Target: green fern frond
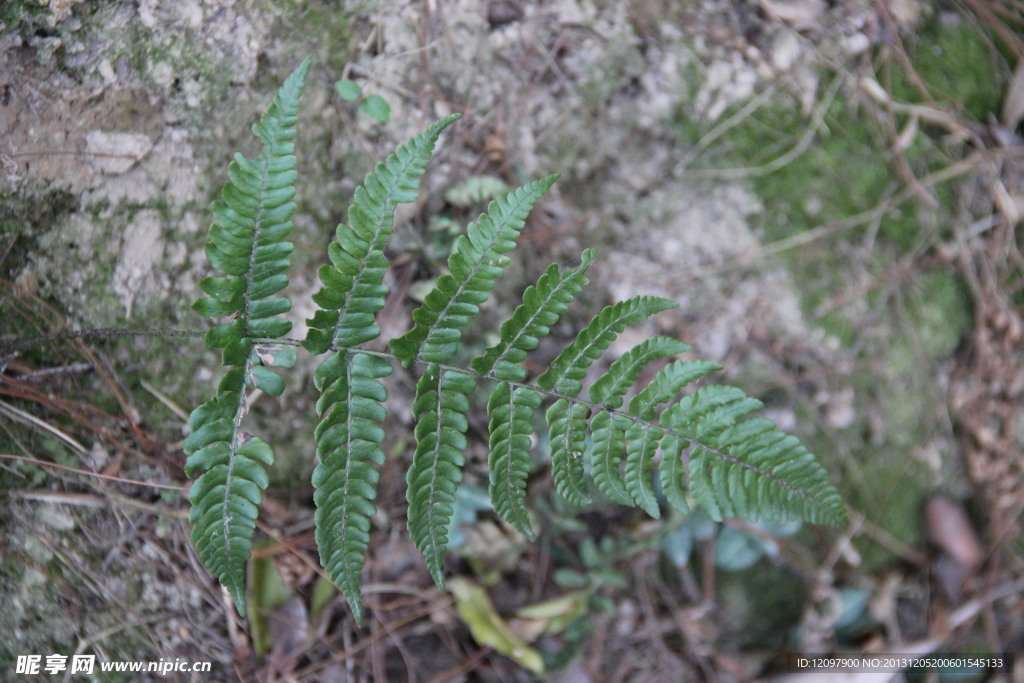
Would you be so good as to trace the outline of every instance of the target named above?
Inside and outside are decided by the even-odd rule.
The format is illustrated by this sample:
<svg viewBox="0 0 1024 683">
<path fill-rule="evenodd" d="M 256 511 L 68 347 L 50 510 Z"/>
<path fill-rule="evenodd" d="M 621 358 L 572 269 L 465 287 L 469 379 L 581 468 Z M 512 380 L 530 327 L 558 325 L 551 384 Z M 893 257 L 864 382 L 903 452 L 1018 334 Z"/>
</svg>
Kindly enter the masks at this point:
<svg viewBox="0 0 1024 683">
<path fill-rule="evenodd" d="M 606 307 L 588 326 L 578 334 L 576 340 L 554 359 L 545 373 L 538 377 L 537 382 L 541 388 L 565 396 L 574 396 L 580 392 L 587 368 L 605 351 L 618 334 L 627 326 L 641 321 L 656 313 L 677 307 L 677 303 L 657 297 L 639 296 Z"/>
<path fill-rule="evenodd" d="M 314 385 L 322 392 L 316 407 L 321 420 L 314 433 L 317 443 L 318 464 L 313 473 L 316 537 L 322 564 L 345 596 L 357 621 L 362 622 L 361 574 L 369 541 L 370 520 L 376 511 L 374 503 L 379 475 L 378 467 L 383 464 L 384 454 L 380 445 L 385 435 L 379 424 L 387 416 L 383 404 L 387 397 L 386 389 L 378 380 L 391 375 L 392 367 L 380 358 L 363 353 L 341 350 L 330 356 L 317 368 Z"/>
<path fill-rule="evenodd" d="M 245 613 L 245 565 L 250 555 L 258 507 L 268 480 L 265 469 L 274 459 L 268 444 L 241 431 L 240 424 L 247 411 L 246 391 L 253 387 L 280 396 L 285 384 L 269 367 L 287 367 L 296 357 L 255 340 L 282 337 L 292 325 L 277 316 L 291 309 L 288 299 L 270 297 L 288 284 L 287 271 L 292 245 L 285 239 L 292 230 L 295 167 L 294 142 L 298 103 L 311 60 L 305 60 L 285 82 L 266 113 L 252 129 L 263 143 L 263 155 L 252 161 L 238 154 L 229 168 L 229 181 L 213 208 L 214 219 L 205 253 L 213 267 L 225 275 L 202 279 L 199 287 L 209 296 L 195 302 L 194 310 L 207 317 L 234 316 L 234 321 L 213 326 L 206 336 L 208 347 L 223 349 L 222 364 L 232 366 L 221 380 L 215 398 L 193 410 L 189 420 L 190 434 L 184 444 L 187 476 L 203 472 L 190 488 L 192 536 L 203 562 L 232 595 L 238 613 Z"/>
<path fill-rule="evenodd" d="M 507 381 L 500 381 L 488 400 L 490 444 L 489 458 L 491 499 L 497 513 L 530 540 L 535 538 L 526 513 L 526 483 L 531 464 L 530 449 L 533 430 L 532 417 L 543 401 L 539 393 L 526 387 L 513 388 Z M 534 285 L 524 291 L 522 304 L 518 306 L 509 320 L 502 324 L 500 341 L 471 362 L 471 367 L 479 374 L 516 382 L 525 381 L 526 371 L 522 364 L 528 353 L 538 345 L 540 336 L 546 336 L 587 281 L 585 274 L 595 256 L 595 250 L 585 250 L 579 267 L 562 273 L 557 264 L 552 264 Z M 553 459 L 563 465 L 565 459 L 559 456 Z"/>
<path fill-rule="evenodd" d="M 674 362 L 663 368 L 647 386 L 630 401 L 627 413 L 644 420 L 654 420 L 658 406 L 671 400 L 680 390 L 694 381 L 721 369 L 720 365 L 707 361 L 690 360 Z"/>
<path fill-rule="evenodd" d="M 682 397 L 688 387 L 721 367 L 705 361 L 670 359 L 690 349 L 686 343 L 656 336 L 629 350 L 590 386 L 587 399 L 578 398 L 589 369 L 624 328 L 677 305 L 662 298 L 639 296 L 605 307 L 530 385 L 525 360 L 585 286 L 595 251 L 585 250 L 578 267 L 565 271 L 550 265 L 501 328 L 498 342 L 471 361 L 469 370 L 446 365 L 505 269 L 531 209 L 557 176 L 529 183 L 497 200 L 457 239 L 445 273 L 414 314 L 412 330 L 390 342 L 391 355 L 355 348 L 381 335 L 375 318 L 385 305 L 386 248 L 397 203 L 412 201 L 440 133 L 459 116 L 442 119 L 398 149 L 366 177 L 329 247 L 305 349 L 328 354 L 314 374 L 320 421 L 314 432 L 318 462 L 313 474 L 316 532 L 321 562 L 347 599 L 357 622 L 363 619 L 361 584 L 384 451 L 387 390 L 381 380 L 392 373 L 391 360 L 425 366 L 412 407 L 417 445 L 407 475 L 408 527 L 435 583 L 442 588 L 449 529 L 464 465 L 470 402 L 480 379 L 497 382 L 488 399 L 490 494 L 495 511 L 514 528 L 533 540 L 527 496 L 536 418 L 544 402 L 555 488 L 569 503 L 588 504 L 594 487 L 612 500 L 660 516 L 661 497 L 684 513 L 695 503 L 716 519 L 731 516 L 844 524 L 846 510 L 822 467 L 798 441 L 764 418 L 749 417 L 763 405 L 732 386 L 703 386 Z M 251 388 L 280 396 L 286 385 L 275 369 L 295 364 L 288 322 L 279 316 L 291 309 L 289 300 L 273 296 L 286 287 L 295 178 L 294 140 L 298 99 L 310 64 L 308 59 L 288 79 L 265 115 L 252 129 L 263 143 L 263 154 L 253 161 L 237 155 L 215 211 L 206 255 L 219 274 L 202 280 L 196 311 L 221 320 L 205 336 L 208 346 L 221 350 L 225 372 L 214 398 L 193 410 L 185 446 L 187 475 L 198 476 L 191 489 L 193 540 L 202 561 L 231 594 L 237 608 L 244 614 L 246 568 L 272 454 L 270 446 L 241 429 Z M 658 359 L 669 359 L 650 382 L 640 383 L 645 369 Z"/>
<path fill-rule="evenodd" d="M 531 208 L 559 176 L 554 175 L 525 185 L 489 204 L 488 211 L 468 226 L 466 235 L 459 236 L 448 262 L 450 273 L 439 278 L 436 286 L 426 297 L 422 306 L 413 312 L 414 328 L 401 337 L 391 340 L 391 349 L 395 356 L 407 366 L 415 360 L 444 363 L 454 355 L 463 332 L 479 311 L 479 306 L 484 303 L 510 260 L 505 254 L 513 250 Z"/>
<path fill-rule="evenodd" d="M 252 128 L 263 144 L 263 154 L 252 161 L 238 153 L 228 169 L 229 181 L 213 206 L 214 220 L 205 252 L 210 264 L 228 277 L 208 277 L 200 281 L 199 286 L 209 297 L 196 300 L 194 310 L 207 317 L 236 316 L 235 321 L 213 327 L 206 336 L 210 348 L 224 348 L 233 342 L 249 338 L 274 338 L 288 334 L 290 322 L 274 317 L 291 309 L 290 300 L 268 297 L 284 288 L 288 282 L 287 272 L 292 244 L 285 240 L 293 228 L 290 218 L 294 211 L 296 160 L 294 156 L 298 103 L 311 60 L 307 58 L 285 82 L 266 113 Z"/>
<path fill-rule="evenodd" d="M 535 540 L 535 535 L 531 528 L 526 510 L 526 490 L 531 461 L 530 453 L 534 414 L 541 405 L 542 397 L 537 391 L 524 387 L 513 389 L 509 383 L 502 381 L 490 395 L 487 408 L 490 419 L 489 432 L 489 492 L 495 511 L 528 539 Z"/>
<path fill-rule="evenodd" d="M 313 353 L 325 353 L 332 345 L 349 347 L 377 338 L 381 333 L 375 322 L 375 314 L 384 307 L 387 289 L 383 283 L 384 274 L 389 266 L 383 252 L 392 231 L 393 216 L 397 204 L 415 201 L 420 181 L 440 133 L 458 118 L 460 114 L 453 114 L 436 122 L 425 131 L 397 149 L 385 162 L 377 165 L 375 172 L 366 176 L 362 185 L 354 192 L 354 202 L 348 211 L 348 224 L 338 224 L 335 238 L 327 249 L 332 264 L 322 266 L 319 273 L 323 287 L 312 299 L 321 307 L 310 321 L 305 347 Z"/>
<path fill-rule="evenodd" d="M 772 421 L 762 418 L 744 418 L 761 407 L 761 403 L 734 387 L 714 385 L 702 388 L 664 411 L 658 420 L 671 437 L 690 443 L 689 491 L 697 503 L 715 520 L 727 517 L 774 520 L 797 519 L 840 526 L 846 523 L 845 510 L 837 491 L 828 481 L 826 472 L 799 440 L 778 430 Z"/>
<path fill-rule="evenodd" d="M 716 364 L 704 361 L 676 361 L 663 368 L 648 385 L 629 401 L 627 415 L 637 420 L 626 431 L 627 452 L 624 473 L 624 487 L 634 502 L 652 517 L 661 517 L 653 483 L 654 458 L 664 435 L 662 430 L 649 423 L 656 418 L 658 407 L 674 398 L 679 391 L 693 381 L 721 368 Z"/>
<path fill-rule="evenodd" d="M 470 361 L 472 369 L 481 375 L 489 375 L 502 380 L 523 381 L 527 374 L 521 364 L 529 352 L 538 346 L 539 337 L 548 335 L 551 325 L 555 324 L 587 282 L 585 272 L 593 262 L 596 251 L 589 249 L 584 251 L 580 266 L 565 273 L 561 273 L 557 264 L 552 264 L 534 286 L 528 287 L 523 293 L 523 303 L 516 308 L 511 318 L 502 324 L 500 341 L 485 351 L 483 355 Z"/>
<path fill-rule="evenodd" d="M 591 453 L 591 474 L 598 489 L 615 502 L 626 505 L 634 505 L 634 499 L 626 489 L 621 469 L 622 461 L 626 454 L 626 431 L 631 425 L 629 418 L 600 409 L 591 419 L 591 431 L 593 442 Z M 653 337 L 632 348 L 610 366 L 608 371 L 592 384 L 588 392 L 591 402 L 612 409 L 620 409 L 625 394 L 637 381 L 644 368 L 654 360 L 690 351 L 690 345 L 667 337 Z"/>
<path fill-rule="evenodd" d="M 413 411 L 417 424 L 415 431 L 417 447 L 407 478 L 408 483 L 407 498 L 409 503 L 408 526 L 412 540 L 424 556 L 429 570 L 439 588 L 444 587 L 444 558 L 448 544 L 448 528 L 454 511 L 456 491 L 462 478 L 461 469 L 465 462 L 463 452 L 467 444 L 465 436 L 468 425 L 466 414 L 469 409 L 468 395 L 475 389 L 476 380 L 468 374 L 442 369 L 436 364 L 430 364 L 417 384 Z"/>
</svg>

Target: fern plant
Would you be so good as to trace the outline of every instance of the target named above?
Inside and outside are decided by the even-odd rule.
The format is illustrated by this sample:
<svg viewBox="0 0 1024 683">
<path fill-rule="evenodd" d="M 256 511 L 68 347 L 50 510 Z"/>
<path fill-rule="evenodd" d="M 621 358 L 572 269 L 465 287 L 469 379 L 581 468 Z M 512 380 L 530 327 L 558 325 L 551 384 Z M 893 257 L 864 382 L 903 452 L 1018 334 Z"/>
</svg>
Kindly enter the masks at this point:
<svg viewBox="0 0 1024 683">
<path fill-rule="evenodd" d="M 385 303 L 386 248 L 397 203 L 412 202 L 438 137 L 459 115 L 444 117 L 397 150 L 365 178 L 328 248 L 329 263 L 318 271 L 322 286 L 313 299 L 318 307 L 302 345 L 309 353 L 325 356 L 314 375 L 320 421 L 314 432 L 318 463 L 313 474 L 316 538 L 322 564 L 345 596 L 357 621 L 362 621 L 361 576 L 368 544 L 389 409 L 383 380 L 399 365 L 419 372 L 414 405 L 416 447 L 407 473 L 408 529 L 438 587 L 442 587 L 449 526 L 464 465 L 470 396 L 486 389 L 489 421 L 489 489 L 495 511 L 523 535 L 534 538 L 526 503 L 535 415 L 545 403 L 552 475 L 558 493 L 574 504 L 587 505 L 596 493 L 659 517 L 663 503 L 687 512 L 694 503 L 716 519 L 731 517 L 802 520 L 842 525 L 845 508 L 822 467 L 795 437 L 782 433 L 767 419 L 750 417 L 762 404 L 734 387 L 707 384 L 688 394 L 683 389 L 721 367 L 705 361 L 672 360 L 644 387 L 635 386 L 646 365 L 687 352 L 691 346 L 671 338 L 652 337 L 623 355 L 583 393 L 586 372 L 624 328 L 677 305 L 660 297 L 638 296 L 607 307 L 531 382 L 524 361 L 585 286 L 596 252 L 588 248 L 574 269 L 551 264 L 500 329 L 499 341 L 462 368 L 451 364 L 463 336 L 503 274 L 532 207 L 556 180 L 556 175 L 531 182 L 495 200 L 455 243 L 445 273 L 412 316 L 412 329 L 390 342 L 390 354 L 363 347 L 382 334 L 374 319 Z M 246 568 L 272 453 L 268 443 L 242 429 L 250 388 L 280 396 L 286 386 L 276 370 L 294 365 L 298 342 L 288 339 L 290 300 L 274 296 L 287 285 L 296 175 L 295 139 L 300 94 L 311 63 L 308 59 L 288 78 L 253 131 L 264 146 L 258 159 L 237 155 L 228 170 L 229 180 L 215 204 L 206 255 L 217 274 L 198 283 L 206 296 L 193 304 L 198 313 L 219 321 L 205 336 L 209 347 L 222 350 L 224 373 L 214 397 L 191 412 L 185 445 L 187 475 L 199 475 L 190 489 L 192 537 L 203 563 L 231 594 L 240 613 L 244 613 Z"/>
</svg>

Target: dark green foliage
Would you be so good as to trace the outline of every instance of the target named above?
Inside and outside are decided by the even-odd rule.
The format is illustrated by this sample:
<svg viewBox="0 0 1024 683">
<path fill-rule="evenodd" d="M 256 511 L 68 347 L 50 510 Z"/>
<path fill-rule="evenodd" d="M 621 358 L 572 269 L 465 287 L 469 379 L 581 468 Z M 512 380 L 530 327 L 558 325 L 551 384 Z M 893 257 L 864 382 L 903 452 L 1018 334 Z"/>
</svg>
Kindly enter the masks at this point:
<svg viewBox="0 0 1024 683">
<path fill-rule="evenodd" d="M 472 361 L 471 366 L 476 373 L 514 381 L 526 380 L 526 371 L 521 364 L 529 352 L 539 344 L 538 338 L 548 334 L 550 326 L 556 322 L 587 281 L 584 274 L 593 261 L 596 252 L 590 249 L 584 251 L 581 265 L 563 275 L 556 264 L 551 265 L 535 286 L 528 287 L 523 294 L 523 304 L 516 308 L 511 318 L 502 325 L 500 342 Z"/>
<path fill-rule="evenodd" d="M 585 505 L 591 502 L 588 492 L 584 464 L 584 459 L 586 448 L 586 421 L 589 411 L 586 405 L 579 403 L 571 403 L 567 398 L 559 398 L 548 410 L 545 417 L 550 432 L 552 473 L 558 493 L 569 502 L 576 505 Z"/>
<path fill-rule="evenodd" d="M 245 585 L 245 563 L 249 557 L 259 503 L 268 481 L 264 466 L 271 464 L 273 456 L 269 446 L 261 440 L 239 432 L 236 423 L 243 397 L 236 391 L 228 391 L 223 382 L 218 397 L 198 407 L 190 416 L 189 425 L 191 432 L 184 446 L 189 457 L 184 469 L 188 476 L 204 472 L 193 485 L 190 493 L 191 507 L 190 521 L 193 526 L 192 538 L 203 562 L 230 592 L 240 613 L 244 605 Z M 224 379 L 235 379 L 237 373 Z"/>
<path fill-rule="evenodd" d="M 368 548 L 389 410 L 383 379 L 393 372 L 391 361 L 422 368 L 412 409 L 417 444 L 407 475 L 408 529 L 437 585 L 443 587 L 448 534 L 465 459 L 470 396 L 488 387 L 490 496 L 496 512 L 524 535 L 534 539 L 526 503 L 528 478 L 534 465 L 534 420 L 546 400 L 552 474 L 557 491 L 572 504 L 587 505 L 595 491 L 659 517 L 663 500 L 685 512 L 695 502 L 713 517 L 794 518 L 838 524 L 846 521 L 842 502 L 813 455 L 767 420 L 746 417 L 762 405 L 734 387 L 708 386 L 679 397 L 688 385 L 721 367 L 694 359 L 668 362 L 645 387 L 636 385 L 648 364 L 689 351 L 688 344 L 654 336 L 623 355 L 588 389 L 589 400 L 579 398 L 588 370 L 624 328 L 676 305 L 662 298 L 638 296 L 604 308 L 531 384 L 523 362 L 582 290 L 596 253 L 587 249 L 575 269 L 548 268 L 501 328 L 499 341 L 470 362 L 470 369 L 448 366 L 464 334 L 502 275 L 532 207 L 555 181 L 555 175 L 530 183 L 494 201 L 455 243 L 444 274 L 413 315 L 413 329 L 390 342 L 391 354 L 356 348 L 381 336 L 374 317 L 385 306 L 385 251 L 397 203 L 412 201 L 439 134 L 457 118 L 454 114 L 434 124 L 367 175 L 327 251 L 331 262 L 320 269 L 321 290 L 313 297 L 319 307 L 303 345 L 312 353 L 327 355 L 314 374 L 320 423 L 315 430 L 318 462 L 313 475 L 316 537 L 323 566 L 347 598 L 357 621 L 362 620 L 361 576 Z M 243 614 L 245 568 L 272 453 L 268 444 L 241 431 L 248 388 L 281 395 L 285 383 L 269 367 L 290 367 L 296 360 L 288 339 L 274 344 L 291 326 L 278 316 L 291 308 L 287 299 L 270 298 L 286 285 L 294 176 L 295 113 L 308 60 L 288 79 L 266 116 L 253 128 L 264 144 L 264 154 L 254 162 L 238 156 L 229 169 L 230 182 L 216 205 L 207 256 L 221 275 L 201 281 L 206 297 L 195 304 L 203 315 L 233 318 L 214 327 L 207 336 L 209 346 L 222 349 L 226 373 L 215 398 L 193 411 L 186 445 L 188 474 L 202 473 L 192 489 L 193 538 L 204 563 L 229 591 Z"/>
<path fill-rule="evenodd" d="M 364 557 L 369 544 L 370 519 L 376 511 L 374 504 L 379 473 L 377 469 L 385 459 L 380 445 L 386 435 L 380 425 L 387 415 L 383 403 L 387 397 L 386 389 L 378 380 L 391 374 L 392 367 L 380 358 L 363 353 L 341 350 L 331 355 L 317 370 L 314 383 L 321 394 L 316 410 L 322 419 L 315 431 L 319 464 L 313 473 L 316 537 L 322 564 L 348 599 L 356 619 L 361 621 L 362 607 L 360 588 Z"/>
<path fill-rule="evenodd" d="M 417 446 L 407 477 L 409 510 L 408 525 L 411 537 L 419 550 L 424 554 L 428 568 L 437 584 L 443 586 L 444 558 L 448 543 L 448 528 L 454 510 L 456 489 L 462 478 L 461 469 L 465 462 L 462 452 L 466 447 L 467 413 L 469 409 L 468 395 L 475 389 L 475 379 L 462 372 L 441 369 L 437 364 L 430 364 L 417 383 L 413 412 L 416 423 L 415 433 Z"/>
<path fill-rule="evenodd" d="M 468 226 L 466 235 L 460 236 L 448 261 L 450 273 L 439 278 L 436 287 L 426 296 L 423 306 L 413 312 L 414 327 L 405 335 L 390 342 L 395 356 L 407 366 L 413 361 L 444 362 L 453 357 L 462 334 L 487 298 L 510 260 L 505 254 L 513 250 L 532 206 L 558 177 L 553 175 L 541 180 L 532 182 L 489 204 L 487 213 Z"/>
<path fill-rule="evenodd" d="M 323 266 L 319 273 L 323 286 L 313 298 L 320 308 L 312 319 L 305 345 L 312 353 L 323 353 L 333 346 L 352 346 L 377 338 L 381 332 L 374 322 L 376 313 L 383 308 L 387 290 L 383 283 L 384 274 L 389 265 L 383 254 L 384 247 L 392 231 L 393 214 L 397 203 L 414 202 L 419 182 L 440 133 L 460 116 L 452 115 L 437 122 L 377 167 L 356 191 L 353 204 L 348 211 L 348 225 L 342 224 L 337 227 L 335 240 L 329 245 L 328 252 L 332 265 Z"/>
<path fill-rule="evenodd" d="M 188 458 L 185 469 L 189 476 L 202 472 L 191 488 L 193 540 L 204 563 L 232 595 L 238 611 L 244 614 L 246 563 L 249 557 L 259 504 L 268 481 L 265 469 L 274 459 L 268 444 L 242 431 L 240 425 L 247 411 L 246 391 L 254 386 L 277 396 L 283 392 L 284 382 L 266 366 L 288 367 L 295 355 L 279 354 L 257 341 L 280 337 L 290 332 L 290 322 L 274 317 L 291 309 L 288 299 L 268 298 L 287 286 L 288 257 L 293 247 L 285 239 L 292 230 L 295 171 L 294 141 L 299 96 L 310 65 L 308 58 L 287 80 L 268 111 L 252 129 L 263 143 L 263 154 L 254 161 L 238 155 L 229 168 L 229 181 L 213 208 L 214 219 L 206 252 L 211 265 L 226 276 L 204 278 L 199 286 L 209 297 L 196 301 L 194 308 L 205 317 L 232 316 L 232 321 L 213 326 L 205 338 L 209 347 L 223 349 L 223 364 L 229 367 L 213 399 L 195 409 L 189 418 L 190 435 L 183 446 Z"/>
<path fill-rule="evenodd" d="M 678 306 L 673 302 L 655 297 L 638 296 L 605 308 L 577 337 L 575 341 L 556 357 L 547 371 L 538 377 L 537 381 L 541 388 L 561 395 L 574 396 L 580 392 L 587 368 L 601 356 L 611 342 L 626 326 L 640 322 L 654 314 Z"/>
<path fill-rule="evenodd" d="M 508 382 L 500 382 L 489 398 L 488 404 L 490 443 L 489 465 L 490 477 L 489 491 L 495 511 L 530 540 L 536 540 L 526 513 L 526 497 L 527 479 L 532 465 L 530 453 L 533 430 L 533 415 L 542 403 L 541 393 L 525 387 L 513 389 Z"/>
</svg>

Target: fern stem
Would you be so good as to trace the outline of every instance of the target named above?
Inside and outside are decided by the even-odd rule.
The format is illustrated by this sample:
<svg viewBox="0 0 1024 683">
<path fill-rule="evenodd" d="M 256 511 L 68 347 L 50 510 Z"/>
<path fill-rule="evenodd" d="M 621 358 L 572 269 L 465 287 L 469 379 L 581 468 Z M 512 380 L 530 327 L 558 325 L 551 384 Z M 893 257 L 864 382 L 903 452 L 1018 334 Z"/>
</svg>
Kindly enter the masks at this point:
<svg viewBox="0 0 1024 683">
<path fill-rule="evenodd" d="M 230 525 L 232 518 L 230 507 L 232 488 L 235 480 L 233 476 L 237 453 L 240 446 L 239 439 L 241 428 L 241 423 L 247 410 L 247 401 L 245 397 L 245 391 L 250 381 L 252 362 L 251 357 L 247 357 L 243 370 L 243 380 L 232 423 L 232 433 L 229 442 L 229 453 L 227 461 L 227 472 L 225 480 L 225 492 L 221 505 L 221 513 L 223 536 L 223 545 L 225 558 L 230 555 L 232 534 L 230 532 Z"/>
</svg>

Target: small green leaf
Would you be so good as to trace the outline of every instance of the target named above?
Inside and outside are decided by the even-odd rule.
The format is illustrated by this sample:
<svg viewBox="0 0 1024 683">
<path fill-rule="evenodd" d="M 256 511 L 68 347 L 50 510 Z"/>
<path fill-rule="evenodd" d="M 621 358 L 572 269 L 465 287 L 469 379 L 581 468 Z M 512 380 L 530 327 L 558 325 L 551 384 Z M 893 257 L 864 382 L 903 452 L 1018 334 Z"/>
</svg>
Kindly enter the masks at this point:
<svg viewBox="0 0 1024 683">
<path fill-rule="evenodd" d="M 688 564 L 692 549 L 694 539 L 692 529 L 688 526 L 684 525 L 678 529 L 662 537 L 661 544 L 662 551 L 675 566 L 681 569 Z"/>
<path fill-rule="evenodd" d="M 454 511 L 448 529 L 448 550 L 456 550 L 466 542 L 466 538 L 460 527 L 463 525 L 470 526 L 476 523 L 478 517 L 477 512 L 494 509 L 486 488 L 463 482 L 459 486 L 456 492 Z"/>
<path fill-rule="evenodd" d="M 309 607 L 310 622 L 315 623 L 329 603 L 337 594 L 338 590 L 331 580 L 324 575 L 320 575 L 314 588 Z"/>
<path fill-rule="evenodd" d="M 268 367 L 293 368 L 297 360 L 297 355 L 294 348 L 286 346 L 264 344 L 255 347 L 254 351 L 261 364 Z"/>
<path fill-rule="evenodd" d="M 276 374 L 267 368 L 258 365 L 252 367 L 252 378 L 255 386 L 268 394 L 275 396 L 279 396 L 284 392 L 285 386 L 284 381 Z"/>
<path fill-rule="evenodd" d="M 599 552 L 597 546 L 592 537 L 585 537 L 580 543 L 578 550 L 580 560 L 587 569 L 595 568 L 603 564 L 606 558 Z M 601 541 L 609 537 L 605 536 Z M 609 549 L 614 551 L 614 548 Z"/>
<path fill-rule="evenodd" d="M 237 311 L 237 307 L 231 303 L 226 303 L 213 298 L 204 298 L 196 300 L 193 304 L 193 309 L 202 316 L 211 318 L 215 317 L 231 315 Z"/>
<path fill-rule="evenodd" d="M 691 531 L 695 540 L 700 541 L 706 541 L 714 537 L 718 529 L 718 525 L 705 511 L 698 509 L 690 515 L 686 525 Z"/>
<path fill-rule="evenodd" d="M 272 554 L 252 557 L 248 565 L 248 583 L 250 599 L 247 606 L 254 650 L 258 655 L 265 655 L 271 647 L 270 614 L 285 605 L 293 593 L 274 563 Z M 258 544 L 264 549 L 273 548 L 276 543 L 268 539 Z"/>
<path fill-rule="evenodd" d="M 592 576 L 595 582 L 601 585 L 620 589 L 624 589 L 629 586 L 629 582 L 623 574 L 609 567 L 601 567 L 594 570 Z"/>
<path fill-rule="evenodd" d="M 871 623 L 872 619 L 869 610 L 871 599 L 871 591 L 863 589 L 846 589 L 839 593 L 840 616 L 834 622 L 833 627 L 837 634 L 849 634 L 853 632 L 857 632 L 858 628 Z"/>
<path fill-rule="evenodd" d="M 390 121 L 391 111 L 390 105 L 383 98 L 378 95 L 373 94 L 366 97 L 359 105 L 359 110 L 375 120 L 385 124 Z"/>
<path fill-rule="evenodd" d="M 525 606 L 516 612 L 515 616 L 521 619 L 536 622 L 538 626 L 543 626 L 542 634 L 561 634 L 576 620 L 586 614 L 589 603 L 590 591 L 581 590 L 568 593 L 546 601 Z"/>
<path fill-rule="evenodd" d="M 737 571 L 751 567 L 764 555 L 765 545 L 758 539 L 728 526 L 723 526 L 716 541 L 715 552 L 715 563 L 719 568 L 729 571 Z"/>
<path fill-rule="evenodd" d="M 339 95 L 343 100 L 350 101 L 355 101 L 359 99 L 362 91 L 360 85 L 354 81 L 346 79 L 336 81 L 335 87 Z"/>
<path fill-rule="evenodd" d="M 557 585 L 568 588 L 583 588 L 589 585 L 590 581 L 589 577 L 574 570 L 566 568 L 556 569 L 553 575 L 553 580 Z"/>
</svg>

